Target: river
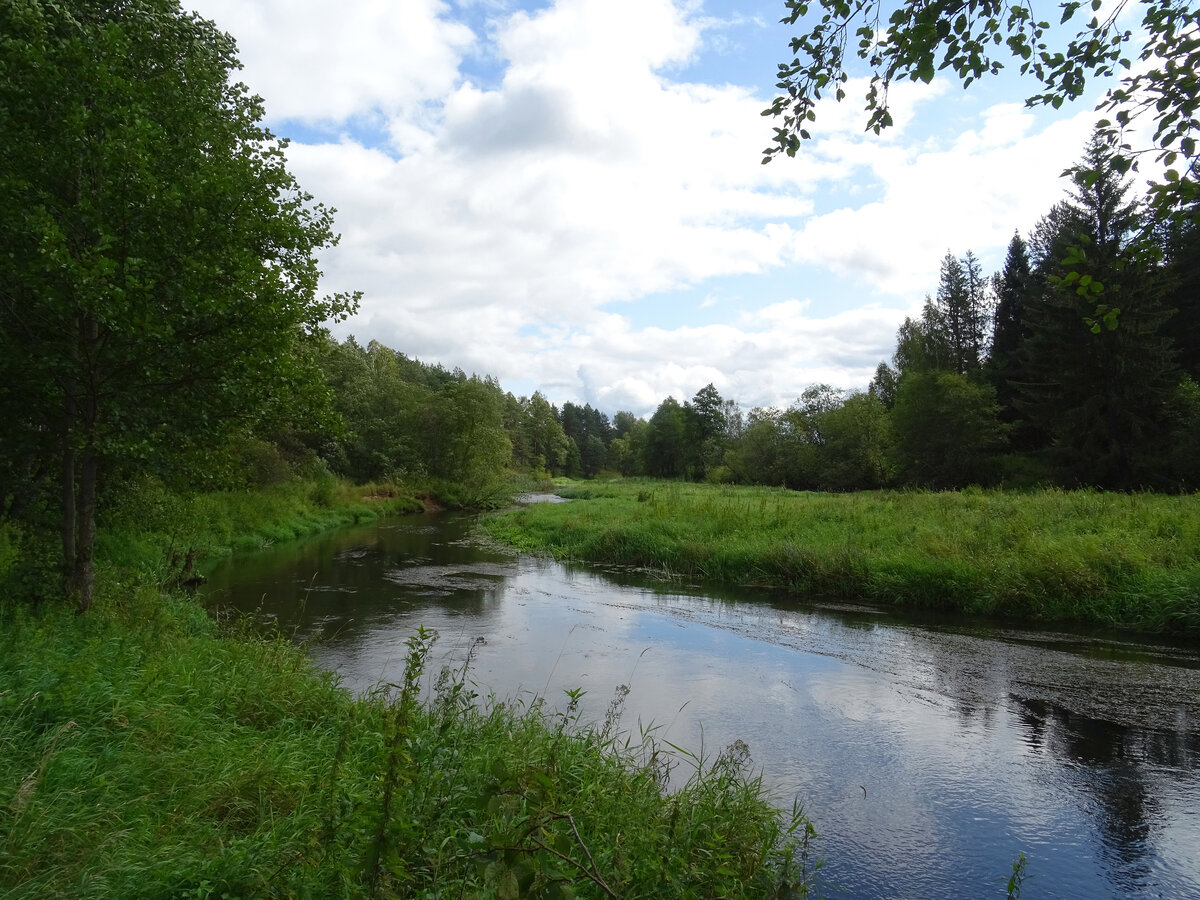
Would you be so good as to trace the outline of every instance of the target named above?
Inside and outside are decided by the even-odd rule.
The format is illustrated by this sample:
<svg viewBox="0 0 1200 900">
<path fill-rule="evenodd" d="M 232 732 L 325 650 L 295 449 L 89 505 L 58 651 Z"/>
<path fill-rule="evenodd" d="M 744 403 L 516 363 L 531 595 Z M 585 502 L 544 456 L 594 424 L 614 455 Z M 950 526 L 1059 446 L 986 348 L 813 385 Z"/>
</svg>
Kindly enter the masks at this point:
<svg viewBox="0 0 1200 900">
<path fill-rule="evenodd" d="M 470 516 L 420 515 L 393 519 L 235 558 L 211 574 L 207 599 L 247 611 L 308 641 L 313 658 L 357 692 L 400 679 L 407 637 L 421 625 L 440 633 L 431 669 L 460 664 L 473 646 L 472 676 L 482 694 L 502 698 L 545 696 L 550 706 L 566 707 L 565 689 L 583 688 L 583 719 L 601 721 L 618 685 L 629 685 L 622 723 L 626 730 L 656 727 L 657 736 L 711 757 L 737 739 L 748 743 L 753 762 L 781 807 L 798 799 L 817 827 L 821 896 L 844 898 L 1001 898 L 1019 852 L 1028 858 L 1022 898 L 1200 898 L 1200 648 L 1165 641 L 982 624 L 962 619 L 906 616 L 867 607 L 815 603 L 783 594 L 676 584 L 596 567 L 566 566 L 477 541 Z"/>
</svg>

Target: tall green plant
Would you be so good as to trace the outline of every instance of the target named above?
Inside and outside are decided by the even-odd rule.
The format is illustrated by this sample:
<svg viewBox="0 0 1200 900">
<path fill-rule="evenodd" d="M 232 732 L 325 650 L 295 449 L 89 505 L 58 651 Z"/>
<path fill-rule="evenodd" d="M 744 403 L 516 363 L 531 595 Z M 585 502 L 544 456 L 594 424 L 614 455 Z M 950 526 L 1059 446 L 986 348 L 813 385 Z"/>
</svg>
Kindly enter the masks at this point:
<svg viewBox="0 0 1200 900">
<path fill-rule="evenodd" d="M 82 0 L 8 0 L 0 5 L 0 119 L 7 152 L 0 154 L 0 364 L 0 409 L 7 424 L 0 449 L 7 456 L 51 449 L 56 458 L 63 559 L 79 609 L 92 605 L 96 510 L 107 474 L 123 462 L 142 461 L 190 442 L 209 443 L 224 426 L 257 416 L 271 398 L 293 390 L 319 395 L 313 373 L 293 350 L 301 334 L 353 309 L 356 297 L 317 298 L 317 252 L 335 243 L 331 211 L 311 200 L 286 169 L 283 143 L 262 127 L 263 103 L 232 77 L 238 66 L 233 39 L 173 0 L 140 0 L 119 4 Z"/>
</svg>

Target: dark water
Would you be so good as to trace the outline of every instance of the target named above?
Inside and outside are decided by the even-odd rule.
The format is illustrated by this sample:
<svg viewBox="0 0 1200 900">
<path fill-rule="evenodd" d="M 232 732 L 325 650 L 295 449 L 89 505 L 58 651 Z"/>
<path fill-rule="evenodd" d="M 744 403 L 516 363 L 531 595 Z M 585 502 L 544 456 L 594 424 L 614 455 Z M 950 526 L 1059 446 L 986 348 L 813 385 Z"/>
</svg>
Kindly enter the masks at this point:
<svg viewBox="0 0 1200 900">
<path fill-rule="evenodd" d="M 1002 898 L 1013 861 L 1021 851 L 1029 860 L 1022 898 L 1200 897 L 1200 649 L 1118 638 L 902 618 L 869 608 L 814 606 L 785 596 L 684 587 L 521 556 L 472 541 L 470 518 L 422 516 L 398 519 L 235 560 L 211 577 L 209 597 L 272 619 L 313 641 L 312 654 L 354 690 L 399 680 L 407 636 L 422 625 L 439 631 L 436 659 L 458 664 L 480 636 L 471 672 L 479 687 L 502 698 L 539 695 L 565 707 L 564 688 L 584 688 L 584 719 L 601 720 L 617 685 L 629 684 L 623 727 L 657 727 L 659 737 L 710 756 L 740 738 L 783 807 L 798 797 L 820 832 L 822 896 L 841 898 Z"/>
</svg>

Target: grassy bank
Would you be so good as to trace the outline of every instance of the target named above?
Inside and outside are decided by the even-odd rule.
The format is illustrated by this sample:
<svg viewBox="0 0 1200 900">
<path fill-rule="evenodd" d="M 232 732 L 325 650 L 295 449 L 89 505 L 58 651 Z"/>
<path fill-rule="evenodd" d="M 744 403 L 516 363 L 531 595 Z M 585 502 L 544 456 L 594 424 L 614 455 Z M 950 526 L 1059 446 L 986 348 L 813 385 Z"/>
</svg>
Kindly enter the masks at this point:
<svg viewBox="0 0 1200 900">
<path fill-rule="evenodd" d="M 165 575 L 147 562 L 178 548 L 199 547 L 207 554 L 314 530 L 323 522 L 302 485 L 266 497 L 225 495 L 179 502 L 151 521 L 154 491 L 110 515 L 104 565 L 96 607 L 86 615 L 0 597 L 0 895 L 7 897 L 588 897 L 799 896 L 805 891 L 793 851 L 809 835 L 803 818 L 780 819 L 735 751 L 701 764 L 644 738 L 619 735 L 620 690 L 605 723 L 578 723 L 567 697 L 556 714 L 540 705 L 478 704 L 467 673 L 424 672 L 431 634 L 413 636 L 405 678 L 370 698 L 354 699 L 286 639 L 220 632 L 199 607 L 163 589 Z M 377 514 L 381 502 L 345 494 L 315 505 L 338 515 Z"/>
<path fill-rule="evenodd" d="M 381 516 L 423 510 L 426 502 L 401 487 L 372 485 L 358 486 L 331 477 L 320 481 L 290 481 L 253 491 L 203 493 L 186 497 L 175 494 L 150 479 L 126 490 L 114 506 L 104 511 L 97 539 L 97 561 L 107 569 L 138 573 L 161 581 L 184 575 L 231 553 L 252 551 L 352 524 L 372 521 Z"/>
<path fill-rule="evenodd" d="M 729 584 L 779 587 L 805 594 L 1050 621 L 1089 623 L 1146 631 L 1200 632 L 1200 498 L 1056 491 L 1013 493 L 974 490 L 955 493 L 875 492 L 840 495 L 790 492 L 776 489 L 629 481 L 572 486 L 562 492 L 578 502 L 533 506 L 485 522 L 491 535 L 523 548 L 569 558 L 642 567 Z"/>
</svg>

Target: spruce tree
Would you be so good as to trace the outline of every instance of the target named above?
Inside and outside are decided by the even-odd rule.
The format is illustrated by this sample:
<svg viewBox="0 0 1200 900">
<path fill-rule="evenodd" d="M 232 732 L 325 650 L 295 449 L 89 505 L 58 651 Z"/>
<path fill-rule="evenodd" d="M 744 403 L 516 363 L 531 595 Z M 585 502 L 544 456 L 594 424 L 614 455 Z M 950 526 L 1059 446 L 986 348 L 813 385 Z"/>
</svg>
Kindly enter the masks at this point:
<svg viewBox="0 0 1200 900">
<path fill-rule="evenodd" d="M 1200 204 L 1194 204 L 1193 212 L 1184 223 L 1175 226 L 1167 236 L 1166 271 L 1170 285 L 1169 292 L 1169 304 L 1177 310 L 1175 318 L 1170 322 L 1170 330 L 1179 353 L 1179 363 L 1192 380 L 1200 383 L 1200 223 Z"/>
<path fill-rule="evenodd" d="M 1033 288 L 1033 276 L 1027 243 L 1015 232 L 1009 245 L 1003 270 L 995 277 L 994 288 L 997 299 L 990 356 L 991 368 L 996 375 L 998 396 L 1012 395 L 1005 381 L 1013 368 L 1017 351 L 1028 334 L 1024 319 L 1024 310 Z"/>
<path fill-rule="evenodd" d="M 946 367 L 955 374 L 964 375 L 979 370 L 985 344 L 988 298 L 986 286 L 978 260 L 969 251 L 961 260 L 948 251 L 942 262 L 937 296 L 927 305 L 924 321 L 927 331 L 937 334 L 948 353 Z"/>
<path fill-rule="evenodd" d="M 1092 137 L 1076 175 L 1069 201 L 1056 207 L 1034 233 L 1038 292 L 1025 309 L 1029 335 L 1018 354 L 1021 381 L 1014 382 L 1017 408 L 1047 433 L 1061 480 L 1123 490 L 1155 483 L 1158 444 L 1164 437 L 1167 417 L 1166 402 L 1178 378 L 1170 340 L 1164 328 L 1171 312 L 1164 302 L 1164 283 L 1157 265 L 1138 251 L 1133 238 L 1140 224 L 1136 202 L 1128 200 L 1129 184 L 1112 166 L 1112 152 L 1100 137 Z M 1097 311 L 1108 309 L 1112 315 L 1102 319 Z"/>
<path fill-rule="evenodd" d="M 993 329 L 987 372 L 1001 408 L 1001 420 L 1010 426 L 1009 437 L 1014 450 L 1027 451 L 1045 445 L 1045 436 L 1015 407 L 1016 393 L 1012 385 L 1023 380 L 1019 351 L 1029 336 L 1026 308 L 1036 295 L 1037 285 L 1030 259 L 1028 244 L 1017 232 L 1009 243 L 1004 268 L 993 277 L 993 288 L 997 301 L 994 314 Z"/>
</svg>

